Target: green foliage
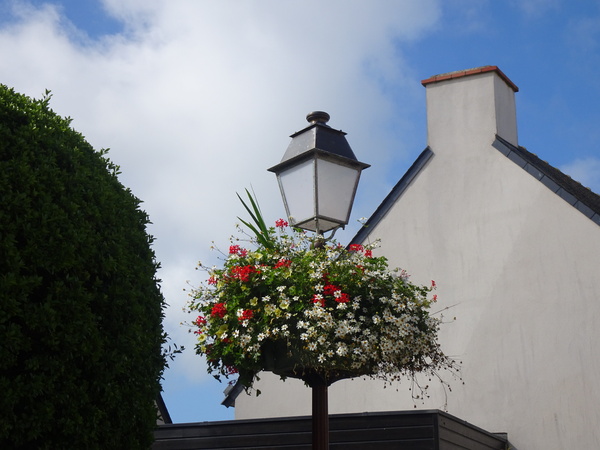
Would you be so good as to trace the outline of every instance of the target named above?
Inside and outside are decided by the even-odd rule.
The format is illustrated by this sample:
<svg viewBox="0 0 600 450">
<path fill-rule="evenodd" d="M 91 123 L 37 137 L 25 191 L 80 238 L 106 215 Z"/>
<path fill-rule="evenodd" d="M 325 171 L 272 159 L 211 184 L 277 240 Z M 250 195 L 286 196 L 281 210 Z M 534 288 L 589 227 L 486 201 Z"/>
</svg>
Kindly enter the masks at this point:
<svg viewBox="0 0 600 450">
<path fill-rule="evenodd" d="M 354 244 L 347 249 L 332 240 L 325 242 L 321 236 L 311 236 L 300 229 L 288 229 L 288 223 L 280 219 L 270 228 L 266 227 L 255 199 L 248 192 L 251 208 L 241 200 L 256 226 L 243 222 L 254 235 L 249 235 L 251 246 L 244 249 L 234 237 L 222 267 L 204 267 L 210 275 L 206 283 L 191 292 L 190 310 L 199 314 L 193 323 L 198 340 L 195 351 L 207 358 L 209 372 L 217 378 L 238 375 L 240 381 L 249 389 L 260 371 L 267 370 L 281 375 L 300 378 L 309 383 L 317 377 L 330 382 L 343 378 L 364 375 L 391 381 L 407 376 L 414 380 L 418 372 L 435 377 L 440 369 L 456 370 L 456 364 L 443 353 L 437 341 L 440 319 L 430 316 L 429 309 L 438 296 L 430 293 L 436 286 L 421 286 L 411 283 L 404 271 L 389 268 L 386 257 L 374 255 L 372 250 L 377 244 L 363 246 Z"/>
<path fill-rule="evenodd" d="M 256 199 L 252 195 L 246 188 L 246 193 L 251 206 L 247 205 L 239 194 L 237 194 L 238 198 L 251 217 L 253 224 L 238 217 L 239 220 L 254 233 L 255 238 L 260 245 L 266 248 L 273 248 L 275 242 L 271 239 L 271 235 L 262 215 L 260 208 Z"/>
<path fill-rule="evenodd" d="M 164 300 L 155 277 L 158 266 L 151 248 L 152 237 L 145 233 L 149 218 L 140 208 L 140 201 L 117 180 L 119 168 L 105 157 L 105 151 L 97 152 L 70 125 L 71 120 L 59 117 L 49 107 L 49 91 L 42 100 L 32 100 L 0 84 L 0 410 L 4 416 L 0 423 L 0 448 L 146 449 L 150 446 L 156 419 L 155 400 L 160 390 L 160 379 L 166 362 L 161 347 L 166 338 L 162 328 Z"/>
</svg>

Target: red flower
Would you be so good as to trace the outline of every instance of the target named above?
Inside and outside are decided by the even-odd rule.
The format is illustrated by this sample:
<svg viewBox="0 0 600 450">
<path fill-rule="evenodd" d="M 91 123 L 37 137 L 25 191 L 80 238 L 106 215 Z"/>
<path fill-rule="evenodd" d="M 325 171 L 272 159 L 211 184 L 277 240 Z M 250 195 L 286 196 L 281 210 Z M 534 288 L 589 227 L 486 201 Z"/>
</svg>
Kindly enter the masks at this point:
<svg viewBox="0 0 600 450">
<path fill-rule="evenodd" d="M 250 280 L 250 276 L 255 273 L 260 273 L 260 271 L 250 265 L 245 266 L 235 266 L 231 268 L 231 276 L 238 279 L 243 282 L 247 282 Z"/>
<path fill-rule="evenodd" d="M 437 296 L 438 298 L 437 294 L 434 294 L 433 297 L 433 302 L 436 302 L 437 300 Z"/>
<path fill-rule="evenodd" d="M 364 252 L 365 257 L 370 258 L 372 258 L 373 257 L 372 250 L 368 249 Z"/>
<path fill-rule="evenodd" d="M 215 276 L 210 276 L 208 280 L 208 284 L 211 285 L 215 285 L 217 284 L 217 280 Z"/>
<path fill-rule="evenodd" d="M 431 280 L 431 284 L 432 288 L 435 288 L 436 286 L 436 282 L 433 280 Z"/>
<path fill-rule="evenodd" d="M 213 307 L 211 311 L 211 316 L 216 317 L 223 318 L 227 312 L 226 309 L 225 303 L 218 303 L 213 306 Z"/>
<path fill-rule="evenodd" d="M 328 284 L 329 285 L 325 285 L 323 289 L 323 293 L 326 295 L 334 295 L 335 292 L 341 290 L 340 288 L 334 285 Z"/>
<path fill-rule="evenodd" d="M 314 303 L 318 303 L 322 306 L 320 307 L 325 307 L 325 300 L 322 295 L 316 294 L 314 294 L 313 297 L 312 302 Z"/>
<path fill-rule="evenodd" d="M 341 292 L 340 292 L 339 296 L 336 296 L 335 301 L 338 303 L 348 303 L 350 300 L 350 298 L 348 294 Z"/>
<path fill-rule="evenodd" d="M 289 225 L 288 222 L 282 219 L 278 219 L 275 223 L 276 227 L 280 228 L 284 228 L 288 226 Z"/>
<path fill-rule="evenodd" d="M 349 250 L 352 251 L 358 252 L 359 251 L 363 251 L 363 246 L 359 244 L 352 244 L 349 246 Z"/>
<path fill-rule="evenodd" d="M 238 254 L 241 248 L 239 245 L 231 245 L 229 248 L 229 254 Z"/>
<path fill-rule="evenodd" d="M 198 316 L 196 320 L 195 319 L 194 324 L 200 327 L 201 326 L 205 325 L 207 322 L 204 316 Z"/>
<path fill-rule="evenodd" d="M 283 258 L 276 263 L 274 267 L 275 269 L 283 267 L 290 267 L 291 263 L 291 261 Z"/>
<path fill-rule="evenodd" d="M 242 313 L 238 318 L 239 321 L 241 322 L 245 320 L 249 320 L 252 319 L 253 315 L 254 315 L 252 310 L 248 309 L 247 309 L 242 312 Z"/>
</svg>

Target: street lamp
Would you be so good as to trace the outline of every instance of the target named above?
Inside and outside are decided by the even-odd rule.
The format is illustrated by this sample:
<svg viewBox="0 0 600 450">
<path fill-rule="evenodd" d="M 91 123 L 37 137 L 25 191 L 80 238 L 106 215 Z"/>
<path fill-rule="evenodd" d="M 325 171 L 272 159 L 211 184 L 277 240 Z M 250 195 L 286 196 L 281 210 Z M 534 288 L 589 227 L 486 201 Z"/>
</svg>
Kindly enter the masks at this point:
<svg viewBox="0 0 600 450">
<path fill-rule="evenodd" d="M 357 160 L 345 137 L 346 133 L 332 128 L 326 124 L 331 117 L 326 112 L 317 111 L 307 114 L 306 120 L 311 124 L 302 130 L 291 135 L 292 140 L 279 164 L 268 169 L 277 176 L 287 215 L 291 226 L 315 232 L 319 235 L 343 227 L 348 223 L 361 171 L 370 166 Z M 324 374 L 306 369 L 300 377 L 312 387 L 312 450 L 327 450 L 329 446 L 328 403 L 327 389 L 331 383 L 344 377 Z"/>
<path fill-rule="evenodd" d="M 276 173 L 290 225 L 320 234 L 345 226 L 348 222 L 360 176 L 362 170 L 370 166 L 358 161 L 345 137 L 346 133 L 326 125 L 330 117 L 326 112 L 316 111 L 307 115 L 308 126 L 302 130 L 291 135 L 292 139 L 280 163 L 267 170 Z"/>
</svg>

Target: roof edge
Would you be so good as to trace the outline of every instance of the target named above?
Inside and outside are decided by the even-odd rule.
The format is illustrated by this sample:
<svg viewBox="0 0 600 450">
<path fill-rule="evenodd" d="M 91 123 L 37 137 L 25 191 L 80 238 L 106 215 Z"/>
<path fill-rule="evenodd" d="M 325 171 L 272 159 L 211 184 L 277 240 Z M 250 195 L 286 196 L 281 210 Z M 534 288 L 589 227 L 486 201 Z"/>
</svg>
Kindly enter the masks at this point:
<svg viewBox="0 0 600 450">
<path fill-rule="evenodd" d="M 164 423 L 165 424 L 173 424 L 172 419 L 162 396 L 162 392 L 161 394 L 160 391 L 156 399 L 156 404 L 160 418 Z"/>
<path fill-rule="evenodd" d="M 370 233 L 380 222 L 391 208 L 429 161 L 434 156 L 434 152 L 428 147 L 426 147 L 390 192 L 363 226 L 356 234 L 349 245 L 363 242 L 368 237 Z"/>
<path fill-rule="evenodd" d="M 464 77 L 479 74 L 491 72 L 496 72 L 507 85 L 512 88 L 514 92 L 518 92 L 519 88 L 496 66 L 490 66 L 486 66 L 458 71 L 450 72 L 433 76 L 429 78 L 422 80 L 421 83 L 425 87 L 430 84 Z"/>
<path fill-rule="evenodd" d="M 496 139 L 491 145 L 497 150 L 543 184 L 554 193 L 598 225 L 600 225 L 600 196 L 591 190 L 556 168 L 521 146 L 515 146 L 496 134 Z"/>
</svg>

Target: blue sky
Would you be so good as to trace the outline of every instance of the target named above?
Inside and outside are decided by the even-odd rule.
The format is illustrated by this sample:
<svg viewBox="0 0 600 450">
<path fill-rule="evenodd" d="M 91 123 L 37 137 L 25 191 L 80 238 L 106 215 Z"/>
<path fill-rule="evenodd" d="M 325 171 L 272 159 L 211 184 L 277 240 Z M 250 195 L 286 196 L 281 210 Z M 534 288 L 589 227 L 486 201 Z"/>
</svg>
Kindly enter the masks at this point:
<svg viewBox="0 0 600 450">
<path fill-rule="evenodd" d="M 352 216 L 367 218 L 426 145 L 425 92 L 419 81 L 432 75 L 486 65 L 497 65 L 521 90 L 516 94 L 519 144 L 600 193 L 600 0 L 535 0 L 370 0 L 291 1 L 111 0 L 32 1 L 0 0 L 0 82 L 32 97 L 41 97 L 47 88 L 53 92 L 52 108 L 61 115 L 73 117 L 73 125 L 96 148 L 110 148 L 111 159 L 122 167 L 121 181 L 142 199 L 153 223 L 149 231 L 157 238 L 155 249 L 161 265 L 162 289 L 169 305 L 164 325 L 174 341 L 187 347 L 165 373 L 164 398 L 175 422 L 232 419 L 234 411 L 220 406 L 224 387 L 206 374 L 204 362 L 193 353 L 193 338 L 180 323 L 191 318 L 181 311 L 187 300 L 185 289 L 200 282 L 205 275 L 194 270 L 198 259 L 209 265 L 218 262 L 211 243 L 225 247 L 241 209 L 235 194 L 253 185 L 266 216 L 275 220 L 284 213 L 274 177 L 265 169 L 278 163 L 289 142 L 289 135 L 304 127 L 307 112 L 323 109 L 331 114 L 330 126 L 343 129 L 358 158 L 373 166 L 364 173 Z M 337 237 L 348 241 L 358 227 L 354 224 Z"/>
</svg>

